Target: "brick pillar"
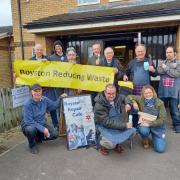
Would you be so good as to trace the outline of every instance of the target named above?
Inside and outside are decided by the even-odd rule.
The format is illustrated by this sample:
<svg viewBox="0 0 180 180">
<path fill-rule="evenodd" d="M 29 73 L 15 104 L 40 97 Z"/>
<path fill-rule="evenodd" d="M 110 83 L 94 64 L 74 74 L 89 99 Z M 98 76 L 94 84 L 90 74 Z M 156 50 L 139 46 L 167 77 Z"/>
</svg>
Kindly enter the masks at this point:
<svg viewBox="0 0 180 180">
<path fill-rule="evenodd" d="M 179 25 L 177 32 L 176 44 L 176 48 L 178 53 L 177 54 L 177 59 L 180 59 L 180 27 Z"/>
<path fill-rule="evenodd" d="M 46 55 L 46 39 L 44 35 L 35 35 L 35 44 L 41 44 L 43 47 L 44 53 L 42 54 Z"/>
<path fill-rule="evenodd" d="M 44 35 L 35 35 L 35 44 L 39 44 L 39 43 L 43 46 L 44 54 L 45 55 L 50 55 L 52 50 L 53 50 L 53 44 L 55 40 L 55 38 L 51 38 L 47 37 Z"/>
</svg>

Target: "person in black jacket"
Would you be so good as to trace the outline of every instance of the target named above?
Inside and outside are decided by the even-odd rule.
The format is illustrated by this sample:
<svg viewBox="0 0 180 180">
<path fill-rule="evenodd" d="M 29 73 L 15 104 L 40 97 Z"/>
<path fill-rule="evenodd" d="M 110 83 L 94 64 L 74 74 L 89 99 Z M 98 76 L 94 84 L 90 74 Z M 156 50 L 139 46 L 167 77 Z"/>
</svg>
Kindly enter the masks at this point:
<svg viewBox="0 0 180 180">
<path fill-rule="evenodd" d="M 114 73 L 115 75 L 114 80 L 114 84 L 118 90 L 118 81 L 122 78 L 123 74 L 122 66 L 119 61 L 118 59 L 114 58 L 114 52 L 112 48 L 111 47 L 107 47 L 106 49 L 105 47 L 104 53 L 104 57 L 103 61 L 100 62 L 100 65 L 103 66 L 110 67 L 114 68 Z"/>
<path fill-rule="evenodd" d="M 65 54 L 64 56 L 64 48 L 62 42 L 59 40 L 58 40 L 54 42 L 54 51 L 55 49 L 54 55 L 53 53 L 50 57 L 50 61 L 54 61 L 67 62 L 67 58 Z"/>
<path fill-rule="evenodd" d="M 98 93 L 98 94 L 95 99 L 94 115 L 97 131 L 100 132 L 100 136 L 101 138 L 100 143 L 101 147 L 100 150 L 101 154 L 106 155 L 110 154 L 109 153 L 109 149 L 115 149 L 120 154 L 123 150 L 121 143 L 125 141 L 131 137 L 135 132 L 135 128 L 132 128 L 132 123 L 130 122 L 124 122 L 124 117 L 122 113 L 122 105 L 125 104 L 125 97 L 124 95 L 120 95 L 116 93 L 116 87 L 112 84 L 108 84 L 103 92 Z"/>
</svg>

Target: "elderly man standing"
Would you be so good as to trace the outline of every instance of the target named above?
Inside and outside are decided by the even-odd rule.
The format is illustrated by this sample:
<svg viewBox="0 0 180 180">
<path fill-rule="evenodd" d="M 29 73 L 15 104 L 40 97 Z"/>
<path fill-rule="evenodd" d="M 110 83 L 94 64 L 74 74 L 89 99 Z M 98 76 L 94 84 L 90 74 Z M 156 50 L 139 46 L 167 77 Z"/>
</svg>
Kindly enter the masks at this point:
<svg viewBox="0 0 180 180">
<path fill-rule="evenodd" d="M 34 56 L 29 60 L 35 60 L 46 61 L 50 59 L 47 56 L 43 55 L 43 48 L 41 44 L 36 44 L 35 47 L 35 56 Z M 54 101 L 57 100 L 58 95 L 57 94 L 57 93 L 54 88 L 44 87 L 42 87 L 42 92 L 44 97 L 45 96 Z M 51 112 L 50 110 L 50 113 L 53 125 L 58 132 L 59 129 L 59 124 L 57 116 L 56 110 L 52 110 Z"/>
<path fill-rule="evenodd" d="M 134 94 L 137 95 L 141 95 L 141 91 L 144 86 L 150 84 L 150 76 L 154 76 L 155 77 L 157 75 L 153 62 L 145 57 L 146 53 L 146 49 L 145 45 L 141 44 L 139 45 L 137 45 L 135 49 L 136 58 L 131 60 L 128 64 L 124 74 L 123 79 L 125 81 L 129 80 L 133 82 L 134 86 Z M 128 77 L 129 75 L 129 79 Z"/>
<path fill-rule="evenodd" d="M 159 91 L 158 94 L 159 96 L 167 106 L 168 101 L 169 102 L 170 108 L 170 112 L 174 129 L 176 133 L 180 133 L 180 112 L 178 108 L 178 102 L 179 104 L 178 96 L 180 92 L 180 61 L 176 60 L 176 53 L 173 47 L 172 46 L 168 46 L 166 50 L 166 61 L 158 66 L 158 72 L 160 75 Z"/>
<path fill-rule="evenodd" d="M 49 59 L 48 57 L 43 54 L 43 46 L 40 44 L 36 44 L 34 48 L 35 54 L 34 56 L 29 59 L 32 60 L 40 60 L 44 61 L 45 59 L 45 61 Z"/>
<path fill-rule="evenodd" d="M 128 64 L 124 74 L 123 79 L 125 81 L 129 80 L 133 82 L 134 88 L 133 94 L 136 95 L 141 95 L 142 88 L 146 85 L 150 85 L 150 76 L 151 76 L 155 77 L 157 74 L 156 70 L 152 61 L 153 60 L 148 59 L 145 57 L 146 53 L 146 49 L 145 45 L 141 44 L 140 44 L 136 46 L 135 50 L 136 58 L 131 60 Z M 136 111 L 131 111 L 131 112 L 133 115 L 133 126 L 136 127 L 137 127 L 138 120 L 138 116 Z"/>
<path fill-rule="evenodd" d="M 88 64 L 91 65 L 99 65 L 102 60 L 103 60 L 103 56 L 101 54 L 101 47 L 99 43 L 96 43 L 92 45 L 93 56 L 91 56 L 88 60 Z"/>
<path fill-rule="evenodd" d="M 102 55 L 101 54 L 101 45 L 98 43 L 96 43 L 92 45 L 93 56 L 91 56 L 88 60 L 88 65 L 90 65 L 99 66 L 103 60 L 104 56 Z M 97 94 L 98 93 L 93 91 L 91 92 L 90 92 L 92 100 L 92 104 L 93 106 L 95 105 L 94 98 L 95 98 Z"/>
<path fill-rule="evenodd" d="M 97 129 L 100 133 L 101 140 L 100 141 L 101 148 L 100 149 L 101 154 L 106 155 L 110 154 L 109 153 L 109 149 L 115 149 L 117 153 L 121 153 L 123 150 L 121 143 L 125 141 L 131 137 L 136 131 L 135 128 L 132 127 L 132 123 L 130 122 L 124 122 L 123 119 L 122 109 L 122 105 L 125 104 L 125 96 L 116 94 L 116 87 L 112 84 L 108 84 L 103 92 L 101 92 L 96 96 L 95 101 L 96 103 L 94 108 L 95 120 Z M 127 112 L 130 109 L 126 109 Z"/>
<path fill-rule="evenodd" d="M 117 89 L 118 87 L 118 80 L 120 80 L 122 78 L 123 74 L 122 66 L 119 61 L 118 59 L 114 58 L 114 52 L 112 48 L 110 47 L 106 47 L 108 48 L 105 48 L 104 52 L 104 56 L 105 56 L 103 60 L 100 64 L 102 66 L 113 67 L 114 69 L 114 73 L 115 75 L 114 80 L 114 84 L 116 87 Z"/>
<path fill-rule="evenodd" d="M 37 154 L 38 150 L 36 144 L 37 142 L 41 142 L 43 140 L 52 140 L 57 138 L 58 136 L 58 132 L 52 127 L 48 125 L 45 116 L 46 112 L 53 110 L 59 107 L 60 105 L 60 98 L 56 101 L 54 102 L 49 99 L 46 97 L 42 96 L 42 87 L 38 84 L 34 84 L 31 88 L 31 92 L 32 96 L 25 104 L 23 108 L 23 119 L 21 122 L 22 130 L 24 134 L 27 138 L 29 143 L 30 152 L 33 154 Z"/>
</svg>

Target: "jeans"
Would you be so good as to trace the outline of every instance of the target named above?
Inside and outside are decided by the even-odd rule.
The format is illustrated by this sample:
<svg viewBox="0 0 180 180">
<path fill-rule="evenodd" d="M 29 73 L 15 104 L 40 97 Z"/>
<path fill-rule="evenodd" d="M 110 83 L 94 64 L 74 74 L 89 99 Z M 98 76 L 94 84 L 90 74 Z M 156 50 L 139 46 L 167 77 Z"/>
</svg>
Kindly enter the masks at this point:
<svg viewBox="0 0 180 180">
<path fill-rule="evenodd" d="M 160 153 L 164 153 L 166 148 L 166 143 L 165 136 L 161 138 L 156 135 L 153 133 L 152 133 L 150 128 L 148 127 L 143 126 L 139 126 L 138 129 L 139 132 L 142 138 L 144 139 L 148 138 L 148 137 L 150 134 L 151 132 L 152 136 L 152 140 L 153 146 L 155 151 Z"/>
<path fill-rule="evenodd" d="M 54 111 L 50 111 L 51 119 L 52 119 L 52 123 L 55 128 L 57 127 L 58 129 L 59 125 L 58 118 L 57 119 L 57 114 L 56 110 L 52 110 Z"/>
<path fill-rule="evenodd" d="M 49 131 L 50 136 L 49 138 L 45 138 L 43 133 L 38 130 L 38 129 L 34 127 L 29 125 L 30 126 L 25 126 L 22 130 L 24 134 L 27 138 L 29 143 L 29 147 L 31 148 L 35 146 L 36 145 L 36 141 L 37 139 L 42 141 L 43 140 L 53 140 L 57 138 L 58 136 L 58 132 L 52 127 L 46 124 L 46 125 L 43 126 L 46 127 Z"/>
<path fill-rule="evenodd" d="M 178 108 L 178 99 L 172 98 L 161 98 L 161 100 L 165 103 L 163 104 L 167 105 L 169 101 L 170 112 L 172 120 L 172 123 L 175 130 L 180 131 L 180 112 Z"/>
</svg>

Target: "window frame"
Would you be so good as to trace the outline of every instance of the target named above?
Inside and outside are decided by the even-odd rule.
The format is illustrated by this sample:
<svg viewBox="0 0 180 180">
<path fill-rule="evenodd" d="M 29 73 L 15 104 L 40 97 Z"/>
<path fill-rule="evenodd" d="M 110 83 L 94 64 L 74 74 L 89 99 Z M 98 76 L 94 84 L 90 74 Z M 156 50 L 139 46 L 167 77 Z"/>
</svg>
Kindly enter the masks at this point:
<svg viewBox="0 0 180 180">
<path fill-rule="evenodd" d="M 111 3 L 121 1 L 125 1 L 123 0 L 107 0 Z"/>
<path fill-rule="evenodd" d="M 79 0 L 77 0 L 77 1 L 78 6 L 91 5 L 96 4 L 100 4 L 100 0 L 95 0 L 98 2 L 92 2 L 80 3 Z"/>
</svg>

